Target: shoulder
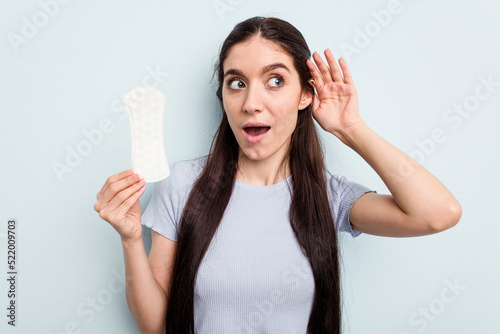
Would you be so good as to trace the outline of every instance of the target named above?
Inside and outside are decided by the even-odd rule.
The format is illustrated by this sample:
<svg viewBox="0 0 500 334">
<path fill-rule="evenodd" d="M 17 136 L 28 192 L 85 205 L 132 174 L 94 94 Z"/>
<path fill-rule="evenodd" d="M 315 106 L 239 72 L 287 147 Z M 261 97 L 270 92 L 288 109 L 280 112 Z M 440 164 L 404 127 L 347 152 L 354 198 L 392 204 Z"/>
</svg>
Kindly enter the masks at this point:
<svg viewBox="0 0 500 334">
<path fill-rule="evenodd" d="M 363 194 L 367 192 L 377 192 L 359 183 L 349 180 L 348 177 L 331 174 L 327 179 L 327 192 L 331 199 L 333 203 L 339 204 L 340 201 L 346 201 L 353 202 Z"/>
<path fill-rule="evenodd" d="M 357 186 L 361 186 L 359 184 L 351 181 L 346 177 L 333 174 L 330 174 L 327 178 L 327 189 L 329 193 L 330 194 L 335 197 L 341 197 L 344 192 L 346 191 L 350 191 Z"/>
<path fill-rule="evenodd" d="M 176 162 L 169 164 L 170 171 L 170 175 L 166 178 L 160 182 L 160 187 L 170 187 L 180 191 L 181 190 L 186 190 L 191 187 L 198 178 L 202 171 L 205 165 L 207 160 L 207 156 L 200 157 L 186 160 L 180 160 Z"/>
<path fill-rule="evenodd" d="M 175 175 L 177 179 L 185 179 L 190 180 L 197 179 L 203 170 L 206 164 L 207 160 L 207 156 L 200 157 L 187 160 L 182 160 L 175 162 L 172 166 L 172 171 Z"/>
</svg>

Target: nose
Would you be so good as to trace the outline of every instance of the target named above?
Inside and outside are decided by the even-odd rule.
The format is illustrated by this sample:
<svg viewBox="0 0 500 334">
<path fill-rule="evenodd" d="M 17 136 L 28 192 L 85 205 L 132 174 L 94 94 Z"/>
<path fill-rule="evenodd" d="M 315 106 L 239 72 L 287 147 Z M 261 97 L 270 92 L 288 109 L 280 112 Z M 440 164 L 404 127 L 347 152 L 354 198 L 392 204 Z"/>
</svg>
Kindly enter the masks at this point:
<svg viewBox="0 0 500 334">
<path fill-rule="evenodd" d="M 255 112 L 262 111 L 263 109 L 263 93 L 260 88 L 256 85 L 252 85 L 247 88 L 247 93 L 244 105 L 243 107 L 243 111 L 248 112 Z"/>
</svg>

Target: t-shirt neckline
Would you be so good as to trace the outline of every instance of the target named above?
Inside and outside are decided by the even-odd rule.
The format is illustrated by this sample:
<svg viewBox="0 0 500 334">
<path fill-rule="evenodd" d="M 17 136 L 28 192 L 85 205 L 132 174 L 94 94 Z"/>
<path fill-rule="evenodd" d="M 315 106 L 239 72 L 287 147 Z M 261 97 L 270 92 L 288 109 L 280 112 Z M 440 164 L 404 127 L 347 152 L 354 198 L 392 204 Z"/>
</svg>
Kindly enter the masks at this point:
<svg viewBox="0 0 500 334">
<path fill-rule="evenodd" d="M 269 185 L 265 186 L 260 186 L 247 184 L 235 178 L 235 185 L 238 187 L 245 189 L 257 191 L 266 191 L 271 190 L 285 186 L 287 182 L 291 182 L 292 176 L 291 174 L 289 177 L 285 179 L 274 184 Z"/>
</svg>

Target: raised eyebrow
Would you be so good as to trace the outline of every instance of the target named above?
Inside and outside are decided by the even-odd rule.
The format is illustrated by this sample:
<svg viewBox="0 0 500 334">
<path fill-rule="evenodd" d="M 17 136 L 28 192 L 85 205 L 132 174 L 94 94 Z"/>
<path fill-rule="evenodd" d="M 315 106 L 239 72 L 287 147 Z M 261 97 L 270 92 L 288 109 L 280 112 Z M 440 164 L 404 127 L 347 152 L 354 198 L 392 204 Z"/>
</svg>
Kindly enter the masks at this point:
<svg viewBox="0 0 500 334">
<path fill-rule="evenodd" d="M 289 72 L 291 71 L 289 69 L 285 64 L 281 63 L 275 63 L 266 66 L 262 69 L 261 73 L 262 75 L 278 68 L 282 68 Z M 224 74 L 224 78 L 229 75 L 234 75 L 238 76 L 245 77 L 243 73 L 239 70 L 235 69 L 228 69 Z"/>
<path fill-rule="evenodd" d="M 278 68 L 282 68 L 289 72 L 291 71 L 289 69 L 285 64 L 281 63 L 273 63 L 275 64 L 271 64 L 264 67 L 261 72 L 262 75 L 266 73 L 276 69 Z"/>
<path fill-rule="evenodd" d="M 230 69 L 226 71 L 224 75 L 224 78 L 229 75 L 234 75 L 244 77 L 243 73 L 240 71 L 236 69 Z"/>
</svg>

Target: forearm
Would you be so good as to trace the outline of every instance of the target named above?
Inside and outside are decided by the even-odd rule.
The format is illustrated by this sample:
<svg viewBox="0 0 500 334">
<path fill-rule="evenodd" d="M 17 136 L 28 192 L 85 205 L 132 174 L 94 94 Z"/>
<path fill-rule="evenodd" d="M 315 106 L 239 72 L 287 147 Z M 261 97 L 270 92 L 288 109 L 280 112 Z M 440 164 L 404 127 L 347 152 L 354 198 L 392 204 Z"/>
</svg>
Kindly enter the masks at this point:
<svg viewBox="0 0 500 334">
<path fill-rule="evenodd" d="M 164 333 L 165 329 L 165 323 L 167 300 L 166 296 L 158 284 L 153 275 L 144 247 L 142 240 L 135 242 L 126 242 L 122 240 L 123 251 L 125 263 L 126 285 L 126 299 L 131 312 L 141 333 Z"/>
<path fill-rule="evenodd" d="M 365 122 L 361 121 L 342 133 L 335 134 L 339 139 L 356 152 L 373 168 L 383 181 L 391 193 L 395 201 L 402 210 L 417 221 L 432 224 L 438 219 L 440 224 L 453 225 L 461 214 L 460 204 L 446 187 L 434 176 L 416 161 L 375 133 Z"/>
</svg>

